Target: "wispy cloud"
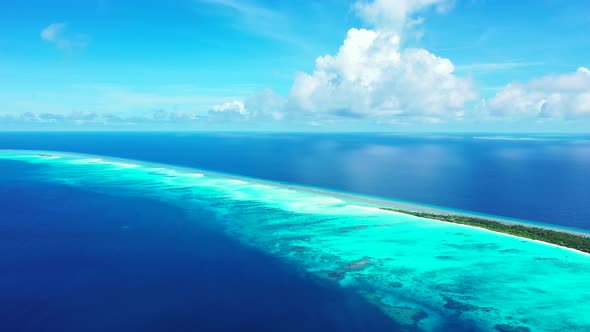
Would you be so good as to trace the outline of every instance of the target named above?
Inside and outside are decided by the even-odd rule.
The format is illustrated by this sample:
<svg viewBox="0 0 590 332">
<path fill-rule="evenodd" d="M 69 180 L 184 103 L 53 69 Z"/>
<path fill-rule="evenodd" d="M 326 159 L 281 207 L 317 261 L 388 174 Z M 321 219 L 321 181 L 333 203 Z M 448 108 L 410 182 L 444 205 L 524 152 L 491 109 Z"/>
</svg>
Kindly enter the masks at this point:
<svg viewBox="0 0 590 332">
<path fill-rule="evenodd" d="M 40 36 L 43 41 L 53 44 L 60 48 L 65 49 L 75 47 L 83 47 L 87 46 L 88 42 L 88 36 L 83 34 L 72 34 L 68 32 L 67 25 L 66 23 L 52 23 L 46 27 L 40 32 Z"/>
<path fill-rule="evenodd" d="M 306 49 L 310 47 L 306 39 L 298 35 L 291 27 L 292 23 L 290 17 L 282 12 L 259 4 L 254 1 L 244 0 L 195 0 L 198 4 L 215 7 L 233 13 L 235 16 L 234 26 L 240 30 L 247 30 L 263 37 L 295 45 Z"/>
<path fill-rule="evenodd" d="M 156 110 L 131 113 L 80 112 L 59 113 L 47 112 L 0 113 L 0 127 L 4 128 L 33 126 L 35 128 L 41 128 L 45 129 L 53 127 L 75 129 L 81 127 L 108 128 L 111 127 L 126 127 L 137 128 L 142 126 L 157 125 L 160 129 L 162 125 L 185 126 L 190 126 L 199 123 L 201 118 L 198 113 L 190 111 L 171 111 L 158 109 Z"/>
<path fill-rule="evenodd" d="M 198 0 L 196 1 L 205 4 L 214 5 L 226 8 L 237 11 L 241 15 L 249 17 L 268 18 L 277 18 L 281 16 L 279 12 L 255 4 L 247 1 L 223 0 Z"/>
</svg>

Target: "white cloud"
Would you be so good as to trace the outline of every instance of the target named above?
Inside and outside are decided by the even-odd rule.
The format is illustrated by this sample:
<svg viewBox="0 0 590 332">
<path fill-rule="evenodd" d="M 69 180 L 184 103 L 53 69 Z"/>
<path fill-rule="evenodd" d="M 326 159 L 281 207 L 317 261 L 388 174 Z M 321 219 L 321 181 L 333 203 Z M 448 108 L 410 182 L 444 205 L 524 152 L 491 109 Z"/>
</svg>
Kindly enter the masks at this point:
<svg viewBox="0 0 590 332">
<path fill-rule="evenodd" d="M 534 79 L 526 83 L 511 83 L 498 92 L 487 104 L 487 108 L 491 115 L 496 116 L 516 117 L 529 116 L 544 118 L 565 118 L 572 119 L 584 117 L 590 117 L 590 69 L 582 67 L 572 73 L 557 75 L 550 75 Z"/>
<path fill-rule="evenodd" d="M 245 101 L 239 100 L 235 100 L 212 106 L 208 114 L 210 118 L 214 120 L 230 120 L 228 121 L 243 120 L 263 121 L 270 120 L 281 120 L 286 117 L 287 107 L 286 109 L 287 100 L 270 89 L 265 89 L 246 98 Z"/>
<path fill-rule="evenodd" d="M 454 75 L 454 66 L 450 60 L 436 56 L 424 49 L 400 49 L 400 36 L 395 32 L 354 29 L 349 30 L 347 37 L 337 54 L 319 57 L 316 61 L 316 68 L 312 74 L 298 73 L 294 83 L 290 95 L 295 104 L 305 111 L 320 112 L 352 117 L 363 117 L 372 116 L 385 117 L 408 116 L 427 116 L 433 120 L 454 115 L 450 110 L 460 110 L 470 101 L 477 97 L 471 81 Z"/>
<path fill-rule="evenodd" d="M 424 18 L 415 16 L 415 14 L 434 6 L 438 12 L 445 12 L 451 9 L 455 0 L 376 0 L 368 2 L 360 0 L 354 4 L 354 8 L 359 16 L 367 23 L 381 30 L 400 31 L 409 25 L 416 25 L 423 22 Z"/>
<path fill-rule="evenodd" d="M 88 39 L 86 35 L 80 34 L 69 34 L 67 31 L 67 25 L 64 23 L 54 23 L 49 25 L 42 30 L 40 34 L 41 39 L 46 42 L 54 44 L 60 48 L 85 47 L 88 43 Z"/>
<path fill-rule="evenodd" d="M 55 42 L 57 43 L 60 39 L 60 37 L 65 29 L 66 25 L 63 23 L 53 23 L 55 24 L 51 24 L 42 30 L 40 35 L 43 40 L 50 42 Z"/>
<path fill-rule="evenodd" d="M 248 112 L 245 106 L 243 101 L 239 100 L 235 100 L 227 102 L 221 104 L 215 105 L 209 110 L 207 118 L 209 121 L 222 123 L 227 122 L 241 122 L 245 121 L 248 117 Z"/>
<path fill-rule="evenodd" d="M 243 102 L 239 101 L 235 100 L 237 101 L 232 101 L 228 102 L 218 105 L 213 106 L 211 110 L 211 112 L 216 113 L 236 113 L 243 116 L 248 114 L 246 113 L 248 113 Z"/>
</svg>

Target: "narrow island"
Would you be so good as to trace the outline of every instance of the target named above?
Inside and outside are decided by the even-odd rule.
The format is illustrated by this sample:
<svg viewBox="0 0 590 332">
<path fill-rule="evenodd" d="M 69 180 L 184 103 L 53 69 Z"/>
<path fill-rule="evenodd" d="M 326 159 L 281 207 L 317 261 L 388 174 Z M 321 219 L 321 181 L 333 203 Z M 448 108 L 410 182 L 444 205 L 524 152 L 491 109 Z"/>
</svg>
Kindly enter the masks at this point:
<svg viewBox="0 0 590 332">
<path fill-rule="evenodd" d="M 424 218 L 477 227 L 501 233 L 517 236 L 523 238 L 535 240 L 557 245 L 573 249 L 587 253 L 590 253 L 590 238 L 581 234 L 577 234 L 545 228 L 505 222 L 463 215 L 441 214 L 404 210 L 391 208 L 379 208 L 382 210 L 390 211 Z"/>
</svg>

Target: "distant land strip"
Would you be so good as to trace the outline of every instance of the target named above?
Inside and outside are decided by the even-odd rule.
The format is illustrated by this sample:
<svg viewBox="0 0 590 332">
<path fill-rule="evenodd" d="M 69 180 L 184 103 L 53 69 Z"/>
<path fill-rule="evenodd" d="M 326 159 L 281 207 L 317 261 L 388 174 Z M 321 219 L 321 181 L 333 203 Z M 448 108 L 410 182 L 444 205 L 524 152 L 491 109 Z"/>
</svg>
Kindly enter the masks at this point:
<svg viewBox="0 0 590 332">
<path fill-rule="evenodd" d="M 390 208 L 379 208 L 382 210 L 395 212 L 430 219 L 476 227 L 507 234 L 523 238 L 540 241 L 585 252 L 590 254 L 590 237 L 579 234 L 572 233 L 514 223 L 510 223 L 475 217 L 461 215 L 443 214 L 438 214 L 405 210 Z"/>
</svg>

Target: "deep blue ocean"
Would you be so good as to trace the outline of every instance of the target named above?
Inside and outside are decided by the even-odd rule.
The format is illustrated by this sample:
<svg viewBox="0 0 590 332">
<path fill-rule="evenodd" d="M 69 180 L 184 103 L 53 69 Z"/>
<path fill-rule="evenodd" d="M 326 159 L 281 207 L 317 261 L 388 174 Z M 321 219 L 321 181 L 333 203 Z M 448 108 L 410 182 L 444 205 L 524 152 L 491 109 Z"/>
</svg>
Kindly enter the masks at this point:
<svg viewBox="0 0 590 332">
<path fill-rule="evenodd" d="M 16 162 L 0 161 L 0 331 L 396 331 L 394 324 L 376 308 L 346 291 L 309 279 L 275 259 L 238 243 L 210 224 L 216 218 L 205 211 L 186 211 L 157 201 L 95 193 L 78 188 L 34 181 L 27 176 L 34 166 Z M 590 230 L 590 136 L 476 137 L 482 135 L 426 135 L 408 136 L 377 134 L 236 134 L 152 133 L 0 133 L 0 149 L 28 149 L 78 152 L 181 165 L 283 182 L 287 182 L 492 214 Z"/>
<path fill-rule="evenodd" d="M 271 180 L 294 183 L 413 202 L 460 209 L 590 230 L 590 136 L 446 135 L 435 134 L 410 136 L 379 134 L 262 134 L 134 133 L 0 133 L 0 149 L 29 149 L 77 152 L 174 164 Z"/>
</svg>

